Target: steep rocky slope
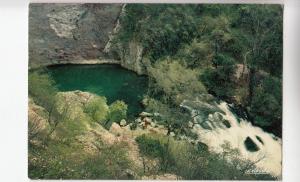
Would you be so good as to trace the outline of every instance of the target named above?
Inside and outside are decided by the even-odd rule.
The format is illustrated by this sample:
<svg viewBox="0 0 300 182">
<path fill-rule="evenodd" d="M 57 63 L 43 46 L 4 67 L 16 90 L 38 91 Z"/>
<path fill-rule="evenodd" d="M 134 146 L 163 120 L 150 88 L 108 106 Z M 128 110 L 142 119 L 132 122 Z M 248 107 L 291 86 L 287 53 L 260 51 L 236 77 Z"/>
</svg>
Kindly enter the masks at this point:
<svg viewBox="0 0 300 182">
<path fill-rule="evenodd" d="M 73 145 L 78 146 L 72 150 L 72 156 L 80 158 L 81 154 L 93 156 L 103 152 L 104 148 L 106 147 L 122 145 L 126 150 L 126 156 L 132 163 L 131 167 L 122 170 L 120 175 L 132 175 L 136 179 L 176 179 L 181 178 L 175 175 L 166 173 L 166 174 L 146 176 L 142 176 L 141 171 L 145 165 L 149 171 L 157 166 L 157 161 L 146 157 L 141 156 L 138 145 L 135 138 L 144 134 L 160 134 L 165 135 L 167 131 L 162 126 L 155 127 L 149 126 L 145 129 L 139 127 L 135 130 L 131 130 L 129 125 L 125 126 L 121 126 L 116 123 L 112 123 L 110 129 L 106 129 L 100 124 L 95 122 L 91 122 L 89 116 L 84 111 L 85 105 L 99 96 L 86 92 L 76 91 L 71 92 L 60 92 L 56 95 L 59 100 L 56 106 L 59 110 L 63 110 L 66 106 L 69 107 L 67 114 L 69 117 L 69 121 L 60 121 L 53 133 L 48 135 L 51 127 L 49 126 L 48 115 L 44 108 L 38 105 L 31 99 L 29 99 L 29 142 L 31 146 L 47 149 L 49 145 L 45 145 L 45 141 L 55 141 L 64 146 Z M 34 164 L 41 158 L 33 152 L 29 152 L 29 163 Z M 70 140 L 74 141 L 70 144 L 66 143 Z M 78 166 L 82 163 L 79 159 Z M 71 127 L 73 131 L 69 131 Z"/>
</svg>

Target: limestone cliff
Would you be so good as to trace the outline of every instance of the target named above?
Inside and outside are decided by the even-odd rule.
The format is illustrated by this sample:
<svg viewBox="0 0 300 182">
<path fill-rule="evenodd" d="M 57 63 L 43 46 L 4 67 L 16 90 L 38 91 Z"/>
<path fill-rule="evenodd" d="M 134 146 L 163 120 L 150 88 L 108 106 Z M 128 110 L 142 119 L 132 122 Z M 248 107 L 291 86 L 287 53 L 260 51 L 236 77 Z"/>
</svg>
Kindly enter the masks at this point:
<svg viewBox="0 0 300 182">
<path fill-rule="evenodd" d="M 31 68 L 56 64 L 101 64 L 105 63 L 114 64 L 119 64 L 125 68 L 134 71 L 139 74 L 146 74 L 145 61 L 142 56 L 143 52 L 143 48 L 138 42 L 132 41 L 116 45 L 111 47 L 113 38 L 116 36 L 121 26 L 118 18 L 126 13 L 125 5 L 119 4 L 38 4 L 34 3 L 30 4 L 29 19 L 29 67 Z M 114 52 L 118 55 L 116 56 L 111 52 Z"/>
<path fill-rule="evenodd" d="M 32 67 L 43 65 L 59 64 L 72 62 L 73 63 L 81 63 L 85 60 L 94 60 L 105 57 L 103 50 L 109 39 L 109 36 L 114 28 L 121 10 L 122 4 L 34 4 L 30 4 L 29 19 L 29 66 Z"/>
<path fill-rule="evenodd" d="M 124 45 L 120 45 L 118 50 L 121 60 L 121 66 L 127 69 L 134 71 L 138 74 L 146 74 L 146 66 L 148 63 L 146 58 L 143 58 L 143 48 L 141 44 L 137 42 L 133 41 L 132 41 Z"/>
</svg>

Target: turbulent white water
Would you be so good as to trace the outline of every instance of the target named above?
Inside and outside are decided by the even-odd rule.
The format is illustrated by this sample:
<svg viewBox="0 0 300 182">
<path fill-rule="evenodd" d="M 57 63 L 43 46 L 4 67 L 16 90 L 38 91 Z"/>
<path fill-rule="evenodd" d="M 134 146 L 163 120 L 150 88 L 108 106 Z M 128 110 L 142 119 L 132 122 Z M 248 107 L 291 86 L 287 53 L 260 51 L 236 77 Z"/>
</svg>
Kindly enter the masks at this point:
<svg viewBox="0 0 300 182">
<path fill-rule="evenodd" d="M 222 113 L 217 111 L 208 115 L 207 119 L 199 118 L 195 117 L 196 123 L 192 130 L 194 132 L 198 134 L 200 141 L 208 145 L 210 149 L 219 152 L 223 151 L 222 145 L 226 142 L 230 144 L 232 148 L 236 148 L 239 149 L 241 158 L 246 159 L 253 161 L 257 161 L 256 166 L 260 169 L 275 176 L 280 178 L 282 165 L 281 163 L 282 159 L 282 140 L 269 133 L 265 132 L 261 128 L 254 126 L 249 122 L 241 119 L 239 122 L 233 113 L 229 109 L 228 105 L 225 101 L 220 104 L 210 105 L 209 108 L 214 107 L 225 113 Z M 199 101 L 193 101 L 193 103 L 190 101 L 184 101 L 182 105 L 184 107 L 191 111 L 192 115 L 196 115 L 196 112 L 199 112 L 199 106 L 203 107 L 203 102 Z M 256 144 L 259 149 L 258 151 L 248 151 L 245 145 L 245 141 L 248 136 L 252 141 Z M 231 127 L 229 128 L 224 125 L 220 120 L 226 120 L 230 123 Z M 195 105 L 198 107 L 195 110 Z"/>
</svg>

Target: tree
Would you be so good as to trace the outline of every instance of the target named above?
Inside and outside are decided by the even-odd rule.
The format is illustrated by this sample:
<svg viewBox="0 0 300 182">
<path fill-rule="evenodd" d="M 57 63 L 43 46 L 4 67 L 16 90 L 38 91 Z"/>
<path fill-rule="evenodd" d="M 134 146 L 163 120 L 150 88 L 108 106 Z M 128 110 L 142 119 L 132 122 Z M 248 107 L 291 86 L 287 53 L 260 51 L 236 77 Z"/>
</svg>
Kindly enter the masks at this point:
<svg viewBox="0 0 300 182">
<path fill-rule="evenodd" d="M 180 104 L 182 100 L 188 98 L 186 97 L 191 97 L 196 94 L 202 93 L 206 93 L 206 89 L 204 85 L 200 81 L 198 78 L 199 73 L 195 70 L 188 69 L 183 66 L 175 60 L 167 59 L 156 63 L 155 62 L 154 66 L 148 69 L 150 77 L 153 78 L 154 85 L 153 89 L 162 90 L 169 101 L 169 103 L 174 102 Z"/>
<path fill-rule="evenodd" d="M 254 93 L 254 88 L 256 84 L 256 75 L 258 70 L 262 69 L 272 73 L 281 75 L 282 70 L 282 8 L 278 5 L 274 5 L 270 6 L 264 5 L 259 6 L 253 5 L 240 5 L 239 10 L 238 26 L 241 30 L 241 34 L 245 36 L 241 40 L 244 42 L 239 45 L 244 45 L 243 51 L 244 55 L 244 63 L 249 69 L 249 85 L 248 87 L 249 91 L 248 102 L 250 106 L 251 104 Z"/>
<path fill-rule="evenodd" d="M 236 65 L 235 67 L 235 62 L 232 58 L 225 55 L 219 54 L 213 58 L 213 68 L 209 68 L 205 70 L 205 71 L 201 76 L 202 79 L 209 91 L 213 93 L 215 95 L 223 99 L 227 99 L 232 97 L 234 93 L 235 85 L 233 80 L 233 76 L 235 73 Z"/>
<path fill-rule="evenodd" d="M 144 54 L 150 58 L 154 62 L 160 58 L 167 55 L 174 55 L 180 47 L 182 45 L 189 42 L 197 35 L 196 24 L 198 20 L 196 13 L 196 6 L 190 5 L 183 5 L 179 6 L 175 5 L 150 5 L 132 4 L 128 4 L 126 7 L 126 14 L 121 19 L 121 23 L 122 27 L 119 33 L 119 37 L 121 41 L 128 42 L 128 40 L 134 40 L 140 42 L 143 46 L 145 51 Z"/>
<path fill-rule="evenodd" d="M 49 123 L 50 129 L 49 133 L 47 134 L 47 138 L 50 137 L 57 127 L 59 123 L 66 119 L 67 119 L 68 109 L 69 111 L 69 106 L 68 104 L 64 104 L 63 110 L 59 111 L 56 104 L 57 104 L 57 98 L 56 96 L 58 91 L 56 87 L 54 86 L 55 82 L 53 80 L 49 75 L 44 73 L 40 71 L 34 71 L 29 73 L 29 94 L 37 104 L 42 106 L 43 107 L 44 107 L 47 112 L 47 122 Z"/>
<path fill-rule="evenodd" d="M 186 134 L 190 131 L 187 130 L 188 126 L 188 122 L 191 118 L 189 114 L 189 113 L 183 111 L 179 106 L 175 107 L 172 107 L 160 101 L 150 98 L 149 97 L 146 109 L 149 112 L 155 113 L 159 113 L 159 118 L 155 118 L 163 125 L 167 128 L 167 134 L 168 136 L 172 132 L 175 134 L 188 135 Z"/>
<path fill-rule="evenodd" d="M 275 127 L 275 129 L 276 133 L 280 134 L 281 132 L 280 125 L 281 127 L 282 117 L 282 95 L 281 84 L 282 84 L 281 80 L 275 77 L 269 76 L 265 78 L 264 78 L 261 84 L 260 84 L 255 88 L 255 92 L 256 94 L 254 95 L 252 103 L 251 102 L 250 112 L 252 115 L 254 123 L 260 126 L 267 127 L 271 127 L 271 126 Z"/>
<path fill-rule="evenodd" d="M 127 117 L 127 109 L 128 107 L 125 102 L 117 100 L 118 101 L 113 102 L 109 107 L 109 112 L 107 117 L 107 121 L 105 125 L 109 124 L 107 123 L 110 122 L 115 122 L 119 123 L 122 119 L 126 119 Z"/>
<path fill-rule="evenodd" d="M 177 55 L 176 55 L 183 64 L 187 66 L 186 67 L 191 69 L 200 68 L 206 68 L 210 66 L 212 61 L 213 51 L 212 47 L 208 41 L 197 41 L 195 38 L 192 43 L 184 46 L 184 48 L 178 51 Z"/>
<path fill-rule="evenodd" d="M 31 96 L 37 104 L 42 106 L 48 111 L 52 110 L 56 100 L 55 96 L 58 91 L 56 87 L 55 88 L 55 83 L 51 77 L 47 74 L 43 73 L 40 71 L 34 71 L 29 73 L 28 82 L 28 86 L 29 96 Z"/>
</svg>

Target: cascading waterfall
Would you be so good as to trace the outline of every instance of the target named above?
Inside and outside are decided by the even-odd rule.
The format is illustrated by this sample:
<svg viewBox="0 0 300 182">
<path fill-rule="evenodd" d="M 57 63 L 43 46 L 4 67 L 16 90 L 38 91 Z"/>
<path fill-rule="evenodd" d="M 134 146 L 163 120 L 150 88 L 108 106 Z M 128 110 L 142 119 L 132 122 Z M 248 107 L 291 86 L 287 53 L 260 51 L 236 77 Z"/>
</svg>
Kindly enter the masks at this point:
<svg viewBox="0 0 300 182">
<path fill-rule="evenodd" d="M 232 148 L 239 149 L 241 159 L 246 159 L 254 162 L 258 169 L 260 169 L 274 176 L 279 177 L 281 176 L 281 170 L 282 152 L 281 150 L 282 140 L 272 134 L 265 132 L 260 128 L 252 125 L 250 121 L 238 118 L 231 112 L 227 103 L 225 101 L 218 104 L 214 101 L 207 102 L 198 98 L 192 101 L 186 100 L 182 102 L 181 107 L 185 108 L 190 111 L 194 119 L 194 124 L 192 130 L 195 133 L 199 136 L 198 140 L 207 145 L 212 150 L 219 153 L 223 151 L 222 145 L 225 143 L 229 143 Z"/>
</svg>

